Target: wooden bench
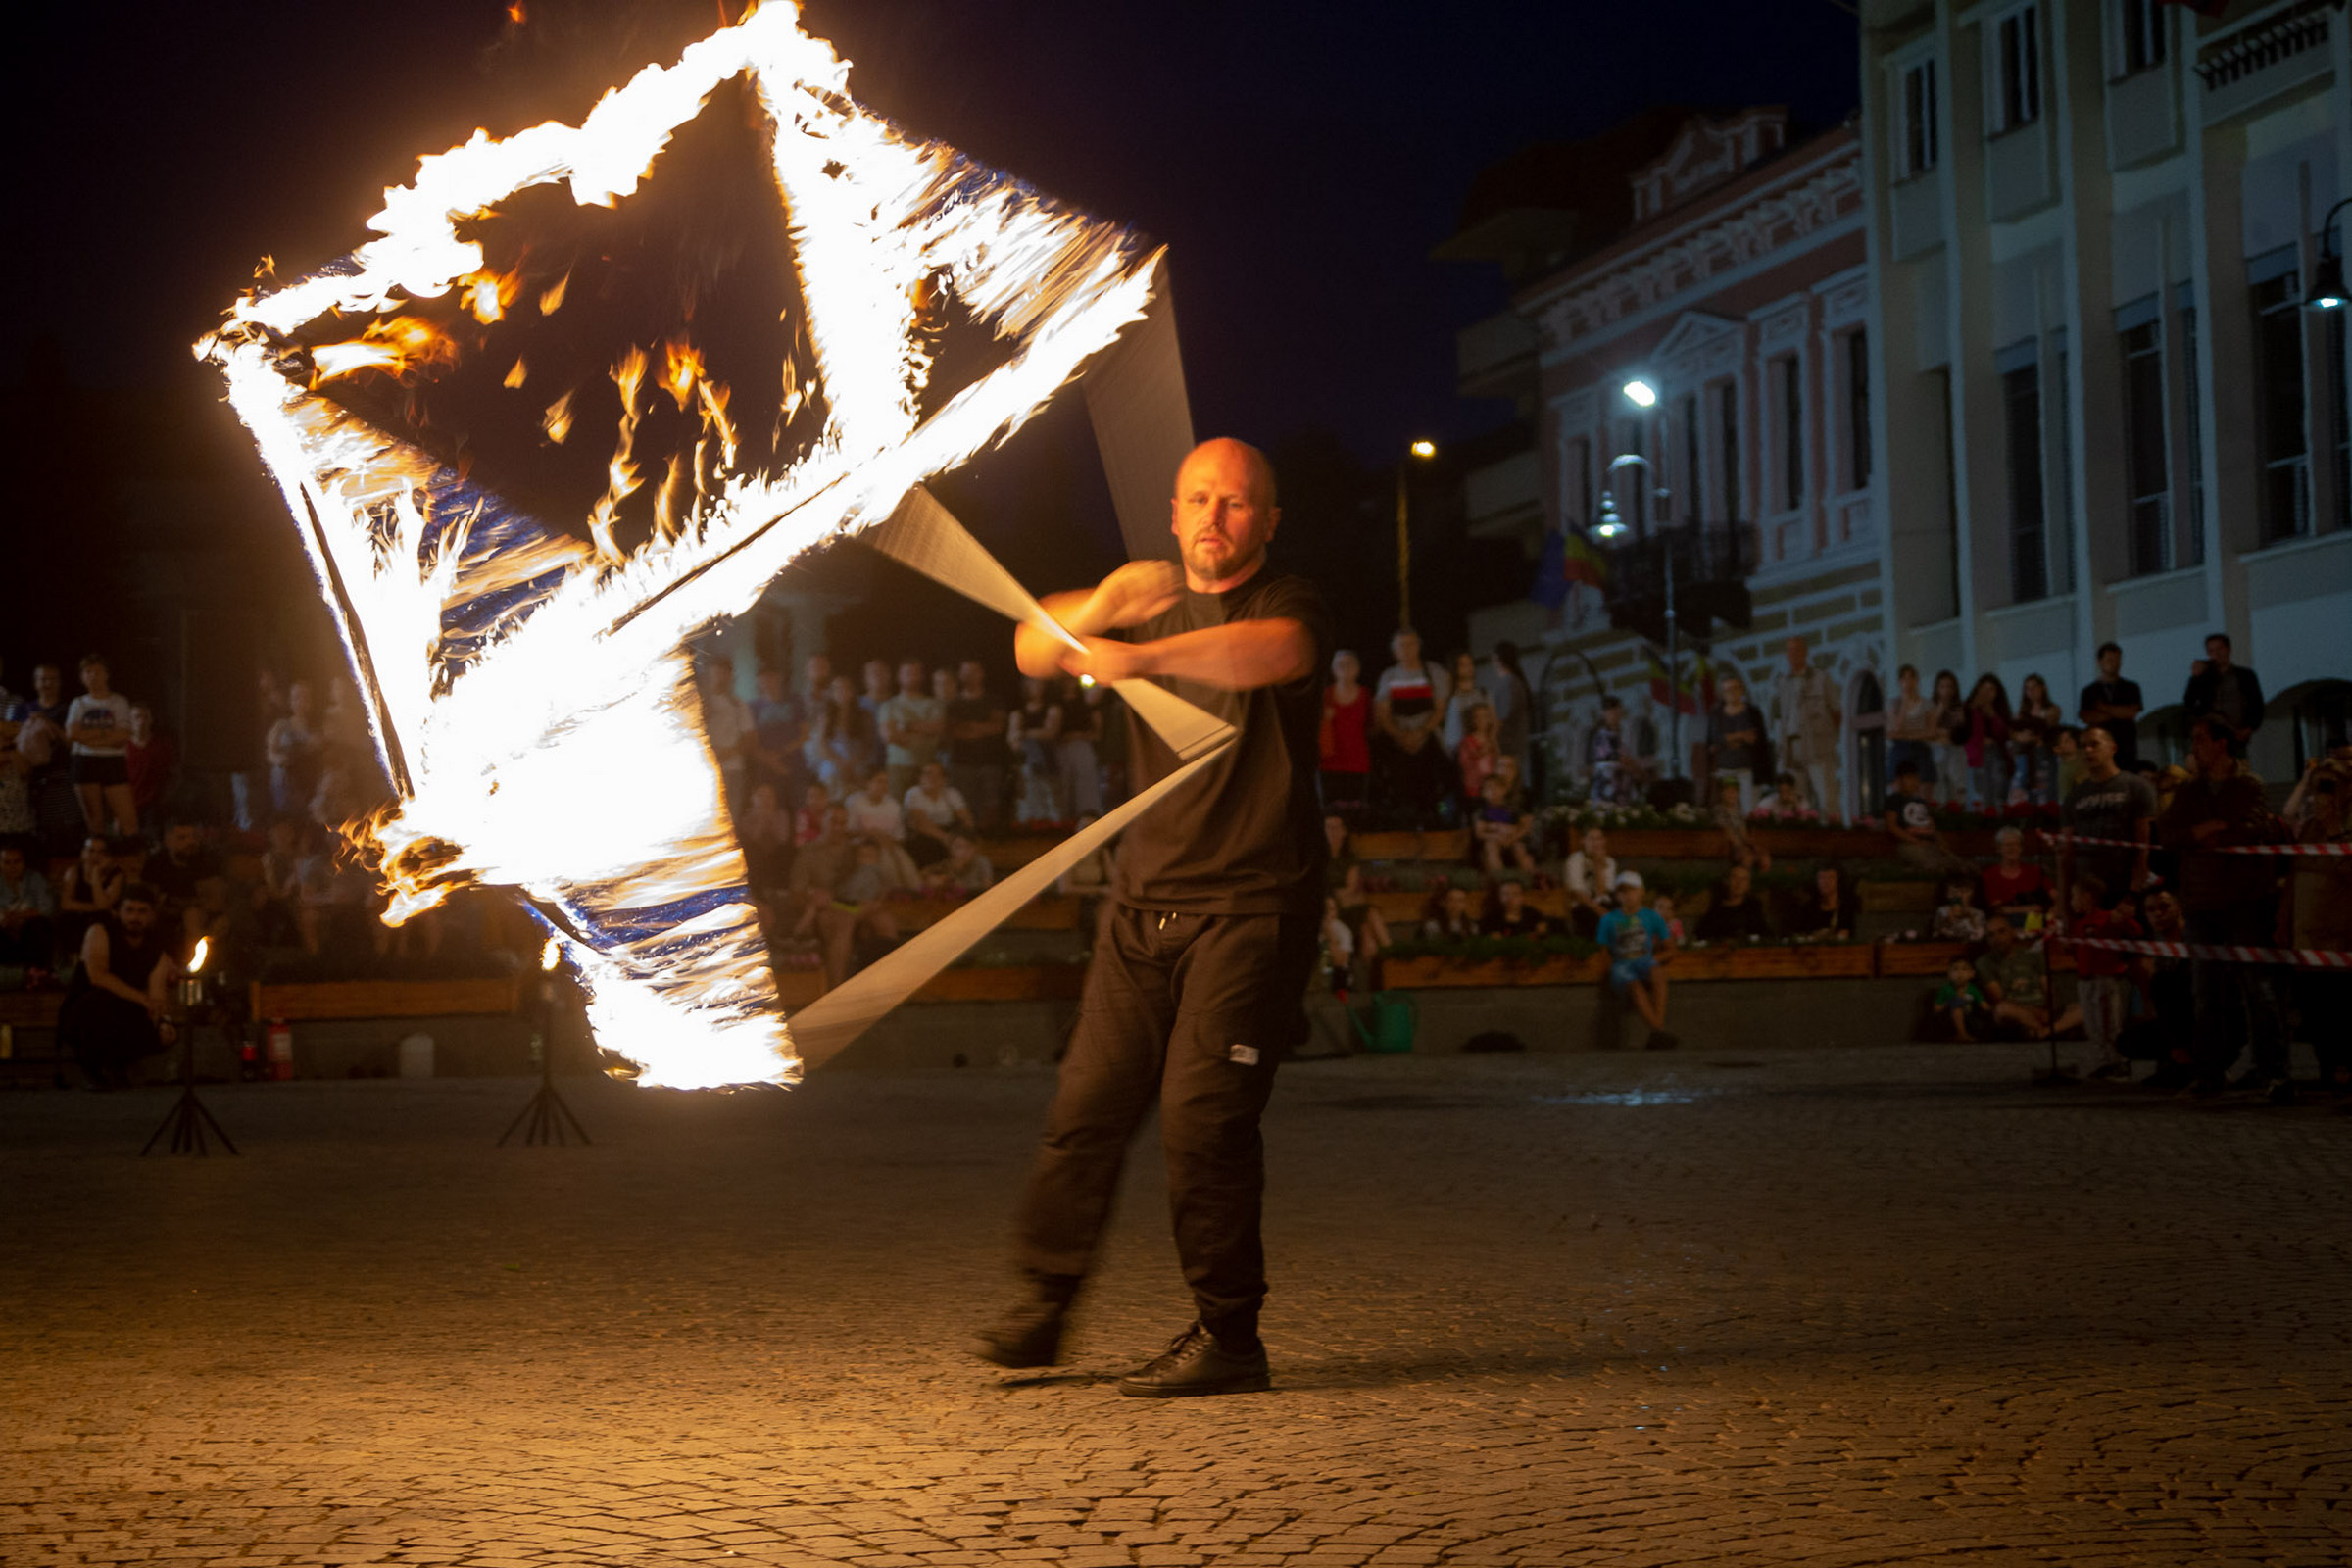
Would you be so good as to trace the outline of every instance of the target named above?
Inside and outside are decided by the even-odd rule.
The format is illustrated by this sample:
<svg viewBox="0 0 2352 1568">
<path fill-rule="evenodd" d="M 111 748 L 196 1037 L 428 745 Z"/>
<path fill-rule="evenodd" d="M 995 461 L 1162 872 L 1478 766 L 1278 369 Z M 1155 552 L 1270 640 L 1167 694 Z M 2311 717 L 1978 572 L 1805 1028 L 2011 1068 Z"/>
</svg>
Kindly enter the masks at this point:
<svg viewBox="0 0 2352 1568">
<path fill-rule="evenodd" d="M 44 1084 L 54 1080 L 64 1060 L 56 1042 L 55 1029 L 65 992 L 51 991 L 0 993 L 0 1042 L 5 1042 L 5 1053 L 0 1053 L 0 1080 L 13 1086 Z M 37 1043 L 26 1036 L 36 1031 L 45 1037 Z"/>
<path fill-rule="evenodd" d="M 253 1016 L 260 1020 L 304 1020 L 396 1018 L 514 1013 L 519 1004 L 522 983 L 517 976 L 482 979 L 410 981 L 368 980 L 289 983 L 253 982 L 249 991 Z"/>
</svg>

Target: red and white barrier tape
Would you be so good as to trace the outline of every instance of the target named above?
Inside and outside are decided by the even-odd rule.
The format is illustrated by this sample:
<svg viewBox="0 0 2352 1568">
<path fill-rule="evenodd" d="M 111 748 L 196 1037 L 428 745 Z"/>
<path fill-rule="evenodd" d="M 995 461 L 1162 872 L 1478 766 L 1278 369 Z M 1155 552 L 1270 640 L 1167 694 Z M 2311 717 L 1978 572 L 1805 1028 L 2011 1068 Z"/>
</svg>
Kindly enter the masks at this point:
<svg viewBox="0 0 2352 1568">
<path fill-rule="evenodd" d="M 2352 970 L 2352 952 L 2325 950 L 2292 950 L 2154 940 L 2135 940 L 2079 937 L 2053 939 L 2068 942 L 2078 947 L 2173 956 L 2335 970 Z"/>
<path fill-rule="evenodd" d="M 2325 857 L 2352 857 L 2352 842 L 2334 842 L 2301 844 L 2213 847 L 2211 853 L 2246 855 Z M 2043 831 L 2039 835 L 2046 843 L 2086 845 L 2099 847 L 2136 850 L 2144 847 L 2136 842 Z M 2152 844 L 2145 847 L 2154 850 L 2164 847 Z"/>
</svg>

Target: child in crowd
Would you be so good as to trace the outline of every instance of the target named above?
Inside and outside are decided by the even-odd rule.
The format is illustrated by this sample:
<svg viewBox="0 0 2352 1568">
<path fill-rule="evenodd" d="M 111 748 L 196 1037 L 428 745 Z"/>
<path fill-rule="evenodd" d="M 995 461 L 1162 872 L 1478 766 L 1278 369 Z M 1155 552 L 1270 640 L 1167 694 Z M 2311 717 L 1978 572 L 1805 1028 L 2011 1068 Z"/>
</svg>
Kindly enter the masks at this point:
<svg viewBox="0 0 2352 1568">
<path fill-rule="evenodd" d="M 2006 800 L 2013 805 L 2051 805 L 2057 802 L 2057 760 L 2040 720 L 2022 712 L 2013 720 L 2010 733 L 2011 776 Z"/>
<path fill-rule="evenodd" d="M 1494 936 L 1538 938 L 1549 934 L 1549 923 L 1540 912 L 1526 903 L 1523 886 L 1516 880 L 1504 880 L 1494 889 L 1490 907 L 1482 922 L 1482 934 Z"/>
<path fill-rule="evenodd" d="M 1442 942 L 1465 941 L 1479 935 L 1478 923 L 1471 909 L 1469 894 L 1464 888 L 1447 885 L 1432 896 L 1420 933 L 1425 941 Z"/>
<path fill-rule="evenodd" d="M 1686 941 L 1683 924 L 1677 915 L 1674 896 L 1669 891 L 1662 889 L 1651 900 L 1651 905 L 1667 927 L 1671 943 L 1678 948 Z"/>
<path fill-rule="evenodd" d="M 805 788 L 804 803 L 795 813 L 793 829 L 793 842 L 796 849 L 815 842 L 824 836 L 826 819 L 832 802 L 825 784 L 812 782 Z"/>
<path fill-rule="evenodd" d="M 2131 1068 L 2116 1043 L 2129 1020 L 2133 960 L 2129 953 L 2078 944 L 2075 950 L 2077 973 L 2077 1004 L 2092 1059 L 2082 1072 L 2083 1078 L 2129 1079 Z M 2104 881 L 2094 873 L 2079 872 L 2069 891 L 2072 934 L 2079 938 L 2137 940 L 2142 928 L 2121 907 L 2111 911 L 2102 907 L 2107 890 Z"/>
<path fill-rule="evenodd" d="M 1974 877 L 1961 875 L 1948 878 L 1943 885 L 1940 901 L 1933 919 L 1931 935 L 1934 940 L 1975 943 L 1983 941 L 1985 933 L 1986 913 L 1976 904 L 1977 889 Z"/>
<path fill-rule="evenodd" d="M 1986 995 L 1977 983 L 1974 964 L 1966 956 L 1955 956 L 1948 965 L 1946 983 L 1934 995 L 1933 1005 L 1938 1015 L 1946 1020 L 1956 1041 L 1970 1043 L 1991 1035 L 1993 1021 Z"/>
<path fill-rule="evenodd" d="M 1750 819 L 1781 821 L 1811 819 L 1817 815 L 1807 799 L 1803 786 L 1795 773 L 1786 770 L 1778 775 L 1774 789 L 1758 800 Z"/>
<path fill-rule="evenodd" d="M 1532 823 L 1527 814 L 1508 804 L 1505 781 L 1496 774 L 1489 773 L 1481 784 L 1481 804 L 1473 821 L 1474 845 L 1479 866 L 1491 875 L 1501 872 L 1507 863 L 1532 876 L 1536 868 L 1530 841 Z"/>
<path fill-rule="evenodd" d="M 1679 1040 L 1666 1030 L 1667 985 L 1659 966 L 1671 957 L 1674 946 L 1671 930 L 1655 908 L 1644 907 L 1644 884 L 1638 871 L 1619 872 L 1614 885 L 1616 906 L 1603 915 L 1596 930 L 1597 941 L 1610 956 L 1608 983 L 1618 995 L 1630 999 L 1650 1030 L 1644 1049 L 1669 1050 L 1679 1045 Z"/>
<path fill-rule="evenodd" d="M 1755 872 L 1768 871 L 1771 864 L 1770 855 L 1754 843 L 1748 832 L 1746 816 L 1740 808 L 1744 780 L 1736 772 L 1718 776 L 1716 787 L 1717 802 L 1712 814 L 1712 822 L 1726 837 L 1730 862 Z"/>
<path fill-rule="evenodd" d="M 1354 955 L 1353 933 L 1341 915 L 1336 898 L 1327 893 L 1320 925 L 1321 955 L 1321 974 L 1330 990 L 1344 999 L 1349 990 Z"/>
</svg>

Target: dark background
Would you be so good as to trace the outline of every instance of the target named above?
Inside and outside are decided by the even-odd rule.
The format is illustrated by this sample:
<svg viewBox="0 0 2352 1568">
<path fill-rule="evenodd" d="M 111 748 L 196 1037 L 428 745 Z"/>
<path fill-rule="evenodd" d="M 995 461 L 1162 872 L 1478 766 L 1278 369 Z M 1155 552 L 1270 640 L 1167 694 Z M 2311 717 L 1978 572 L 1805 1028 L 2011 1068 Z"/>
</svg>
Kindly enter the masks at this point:
<svg viewBox="0 0 2352 1568">
<path fill-rule="evenodd" d="M 1528 141 L 1587 136 L 1649 103 L 1788 103 L 1800 122 L 1835 123 L 1855 102 L 1855 20 L 1831 0 L 1470 7 L 811 0 L 807 24 L 855 64 L 851 88 L 868 105 L 1094 213 L 1129 221 L 1172 246 L 1177 308 L 1199 432 L 1239 434 L 1274 452 L 1285 485 L 1284 558 L 1326 582 L 1347 639 L 1377 646 L 1394 618 L 1390 465 L 1408 439 L 1429 435 L 1465 463 L 1512 411 L 1453 397 L 1452 333 L 1503 300 L 1492 270 L 1431 262 L 1478 170 Z M 490 0 L 412 0 L 398 7 L 246 0 L 229 8 L 143 3 L 44 12 L 14 75 L 10 270 L 0 350 L 11 506 L 1 681 L 24 691 L 30 661 L 109 647 L 134 696 L 171 678 L 180 645 L 231 642 L 285 661 L 325 657 L 308 573 L 249 446 L 187 350 L 270 254 L 292 276 L 357 244 L 385 185 L 407 182 L 418 154 L 584 111 L 602 89 L 720 23 L 710 0 L 534 0 L 519 26 Z M 952 504 L 1037 587 L 1056 587 L 1116 561 L 1115 534 L 1084 416 L 1070 400 L 947 487 Z M 1417 617 L 1441 644 L 1459 638 L 1467 608 L 1522 592 L 1530 569 L 1514 551 L 1445 549 L 1452 474 L 1441 466 L 1416 498 Z M 1000 639 L 988 623 L 879 576 L 870 609 L 834 626 L 845 652 L 908 645 L 939 656 L 970 638 Z M 192 588 L 212 621 L 160 623 L 154 608 Z"/>
</svg>

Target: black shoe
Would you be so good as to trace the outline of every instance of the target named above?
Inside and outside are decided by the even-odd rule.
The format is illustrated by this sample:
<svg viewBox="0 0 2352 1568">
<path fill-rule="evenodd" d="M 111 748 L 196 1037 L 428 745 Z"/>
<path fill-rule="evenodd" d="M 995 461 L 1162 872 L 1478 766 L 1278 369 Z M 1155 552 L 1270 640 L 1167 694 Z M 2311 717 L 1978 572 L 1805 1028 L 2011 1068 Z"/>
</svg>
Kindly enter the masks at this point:
<svg viewBox="0 0 2352 1568">
<path fill-rule="evenodd" d="M 1245 1350 L 1229 1349 L 1197 1321 L 1172 1341 L 1163 1354 L 1118 1382 L 1121 1395 L 1143 1397 L 1166 1397 L 1267 1391 L 1270 1386 L 1270 1372 L 1262 1342 Z"/>
<path fill-rule="evenodd" d="M 2282 1105 L 2295 1103 L 2298 1097 L 2296 1085 L 2289 1078 L 2279 1077 L 2269 1081 L 2265 1088 L 2265 1097 L 2268 1102 L 2275 1105 Z"/>
<path fill-rule="evenodd" d="M 1057 1362 L 1073 1291 L 1033 1286 L 1029 1293 L 1005 1311 L 996 1323 L 980 1332 L 976 1351 L 983 1359 L 1005 1369 L 1020 1370 L 1052 1366 Z"/>
<path fill-rule="evenodd" d="M 1679 1048 L 1679 1038 L 1670 1032 L 1660 1029 L 1651 1031 L 1645 1041 L 1644 1050 L 1653 1052 L 1674 1050 Z"/>
</svg>

